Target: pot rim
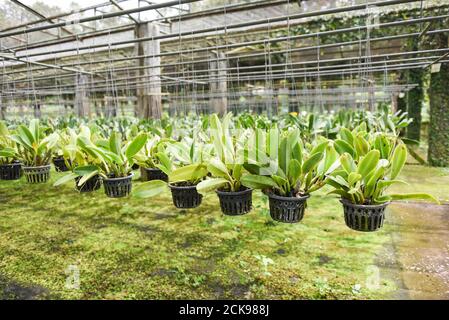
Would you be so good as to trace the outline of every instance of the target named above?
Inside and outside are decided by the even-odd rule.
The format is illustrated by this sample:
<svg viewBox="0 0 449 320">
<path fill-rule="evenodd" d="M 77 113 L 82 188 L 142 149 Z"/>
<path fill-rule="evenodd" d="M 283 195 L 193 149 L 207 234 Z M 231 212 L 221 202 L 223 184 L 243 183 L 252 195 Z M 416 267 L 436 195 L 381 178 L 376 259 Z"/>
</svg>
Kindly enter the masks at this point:
<svg viewBox="0 0 449 320">
<path fill-rule="evenodd" d="M 134 175 L 134 173 L 133 173 L 129 174 L 129 175 L 125 177 L 113 178 L 108 178 L 100 177 L 104 180 L 107 181 L 111 181 L 126 180 L 131 178 L 131 180 Z"/>
<path fill-rule="evenodd" d="M 359 204 L 355 204 L 350 201 L 349 200 L 344 198 L 340 198 L 340 202 L 345 205 L 348 205 L 357 208 L 367 209 L 371 209 L 380 208 L 388 206 L 391 202 L 391 201 L 386 202 L 382 204 L 367 205 Z"/>
<path fill-rule="evenodd" d="M 38 166 L 24 166 L 22 167 L 24 170 L 31 169 L 49 168 L 51 168 L 51 166 L 49 163 L 48 165 Z"/>
<path fill-rule="evenodd" d="M 250 193 L 253 191 L 253 190 L 254 189 L 245 187 L 246 189 L 239 191 L 224 191 L 218 190 L 220 189 L 215 190 L 218 195 L 229 195 L 233 196 L 234 195 L 236 196 L 245 194 Z"/>
<path fill-rule="evenodd" d="M 143 167 L 141 167 L 145 170 L 152 171 L 158 171 L 163 172 L 161 169 L 157 168 Z"/>
<path fill-rule="evenodd" d="M 17 166 L 21 166 L 23 165 L 19 162 L 17 163 L 1 164 L 0 163 L 0 167 L 4 167 Z"/>
<path fill-rule="evenodd" d="M 310 194 L 307 194 L 303 196 L 299 197 L 289 197 L 281 196 L 277 195 L 270 191 L 267 195 L 268 195 L 269 198 L 271 198 L 284 201 L 303 201 L 308 199 L 309 197 L 310 199 Z"/>
<path fill-rule="evenodd" d="M 195 189 L 196 191 L 196 187 L 197 185 L 182 186 L 178 186 L 171 184 L 173 183 L 168 183 L 168 185 L 170 189 L 181 190 L 186 190 Z"/>
</svg>

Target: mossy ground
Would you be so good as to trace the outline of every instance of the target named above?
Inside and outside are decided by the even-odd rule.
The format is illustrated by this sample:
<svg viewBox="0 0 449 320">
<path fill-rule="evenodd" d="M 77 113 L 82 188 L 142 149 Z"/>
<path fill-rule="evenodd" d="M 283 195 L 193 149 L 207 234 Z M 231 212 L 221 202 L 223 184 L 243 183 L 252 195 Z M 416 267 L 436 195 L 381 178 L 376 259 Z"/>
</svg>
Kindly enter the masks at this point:
<svg viewBox="0 0 449 320">
<path fill-rule="evenodd" d="M 375 290 L 366 289 L 367 270 L 376 262 L 376 255 L 388 240 L 391 230 L 388 224 L 377 233 L 358 233 L 347 228 L 344 223 L 341 207 L 337 199 L 324 198 L 324 191 L 310 198 L 304 221 L 292 225 L 273 222 L 269 216 L 267 199 L 259 192 L 254 192 L 254 210 L 246 216 L 230 217 L 221 215 L 216 194 L 207 195 L 198 209 L 180 210 L 172 207 L 170 194 L 146 200 L 132 198 L 108 199 L 101 190 L 90 194 L 80 194 L 74 191 L 74 186 L 52 187 L 52 182 L 42 185 L 28 185 L 23 178 L 19 181 L 0 181 L 0 298 L 123 299 L 213 299 L 217 298 L 318 299 L 370 299 L 386 297 L 395 289 L 393 282 L 385 281 Z M 407 166 L 403 175 L 411 190 L 433 191 L 438 196 L 448 198 L 449 172 L 444 169 L 434 169 L 417 166 Z M 66 288 L 66 282 L 71 264 L 79 270 L 80 289 Z M 61 174 L 53 172 L 51 180 L 55 181 Z"/>
</svg>

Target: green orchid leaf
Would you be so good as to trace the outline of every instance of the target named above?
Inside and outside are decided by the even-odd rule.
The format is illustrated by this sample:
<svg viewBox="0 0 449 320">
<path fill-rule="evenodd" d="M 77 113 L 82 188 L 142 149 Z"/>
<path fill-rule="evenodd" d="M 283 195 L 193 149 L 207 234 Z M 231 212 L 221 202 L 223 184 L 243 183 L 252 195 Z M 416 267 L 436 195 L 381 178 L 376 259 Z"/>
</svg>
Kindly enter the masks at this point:
<svg viewBox="0 0 449 320">
<path fill-rule="evenodd" d="M 323 157 L 324 156 L 323 152 L 317 152 L 319 153 L 314 153 L 310 158 L 305 161 L 302 167 L 302 172 L 305 174 L 313 170 L 318 164 Z M 324 149 L 326 146 L 327 145 L 324 145 Z"/>
<path fill-rule="evenodd" d="M 109 150 L 117 155 L 121 154 L 121 141 L 120 136 L 117 132 L 113 131 L 111 134 L 109 141 Z"/>
<path fill-rule="evenodd" d="M 343 140 L 338 139 L 334 141 L 334 145 L 337 152 L 341 155 L 345 153 L 347 153 L 351 155 L 353 158 L 355 155 L 355 149 L 347 142 Z"/>
<path fill-rule="evenodd" d="M 133 139 L 131 143 L 127 146 L 125 153 L 125 155 L 127 159 L 131 159 L 143 148 L 147 141 L 148 135 L 145 133 L 141 133 Z"/>
<path fill-rule="evenodd" d="M 241 179 L 241 183 L 245 186 L 249 188 L 256 189 L 264 189 L 273 188 L 278 186 L 276 182 L 270 177 L 263 176 L 257 175 L 244 175 Z"/>
<path fill-rule="evenodd" d="M 145 182 L 138 185 L 134 188 L 132 195 L 137 198 L 147 198 L 156 196 L 160 194 L 168 192 L 167 182 L 160 180 L 153 180 L 151 181 Z"/>
<path fill-rule="evenodd" d="M 78 175 L 74 173 L 70 173 L 68 174 L 63 176 L 56 181 L 53 185 L 55 187 L 62 185 L 70 181 L 73 182 L 76 177 L 78 177 Z"/>
<path fill-rule="evenodd" d="M 287 175 L 291 185 L 295 185 L 299 179 L 302 173 L 302 171 L 301 164 L 295 159 L 291 159 L 288 166 L 288 175 Z"/>
<path fill-rule="evenodd" d="M 408 200 L 412 199 L 421 200 L 429 200 L 437 204 L 441 204 L 439 203 L 441 202 L 431 195 L 426 193 L 411 193 L 407 194 L 389 194 L 388 197 L 392 200 Z"/>
<path fill-rule="evenodd" d="M 93 171 L 82 176 L 80 180 L 79 180 L 77 185 L 80 187 L 84 185 L 88 180 L 99 174 L 98 170 L 94 171 Z"/>
<path fill-rule="evenodd" d="M 354 137 L 351 131 L 346 128 L 342 128 L 340 131 L 340 136 L 342 140 L 343 140 L 351 146 L 355 145 L 354 144 Z"/>
<path fill-rule="evenodd" d="M 201 179 L 201 178 L 206 176 L 208 171 L 207 170 L 206 166 L 203 164 L 191 164 L 174 170 L 170 173 L 169 178 L 170 182 L 195 181 Z"/>
<path fill-rule="evenodd" d="M 359 163 L 358 165 L 357 172 L 362 175 L 362 178 L 365 179 L 368 175 L 370 173 L 377 167 L 379 160 L 380 156 L 380 152 L 377 150 L 372 150 L 366 154 Z"/>
<path fill-rule="evenodd" d="M 96 171 L 97 171 L 98 173 L 99 169 L 97 166 L 93 165 L 88 165 L 84 166 L 77 167 L 72 171 L 78 176 L 84 176 Z"/>
<path fill-rule="evenodd" d="M 395 148 L 391 161 L 391 166 L 392 164 L 390 176 L 391 180 L 393 180 L 399 175 L 403 168 L 405 164 L 407 156 L 407 149 L 405 145 L 404 144 L 400 144 Z"/>
<path fill-rule="evenodd" d="M 224 163 L 219 159 L 218 158 L 214 158 L 209 162 L 207 166 L 207 170 L 215 177 L 220 177 L 225 178 L 229 180 L 232 180 L 229 173 L 228 169 Z"/>
<path fill-rule="evenodd" d="M 203 181 L 200 182 L 196 187 L 197 191 L 201 194 L 205 194 L 211 191 L 212 191 L 225 187 L 226 185 L 230 185 L 229 180 L 222 178 L 213 178 L 211 179 L 207 179 Z"/>
</svg>

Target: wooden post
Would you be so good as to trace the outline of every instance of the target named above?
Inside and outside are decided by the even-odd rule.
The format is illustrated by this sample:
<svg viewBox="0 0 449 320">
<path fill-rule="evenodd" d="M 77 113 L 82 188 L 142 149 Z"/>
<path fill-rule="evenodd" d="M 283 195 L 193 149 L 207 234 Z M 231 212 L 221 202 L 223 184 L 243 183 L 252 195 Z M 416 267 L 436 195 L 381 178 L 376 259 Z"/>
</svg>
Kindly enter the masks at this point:
<svg viewBox="0 0 449 320">
<path fill-rule="evenodd" d="M 34 118 L 39 119 L 41 118 L 41 107 L 40 103 L 37 103 L 32 106 L 33 108 L 33 112 Z"/>
<path fill-rule="evenodd" d="M 392 93 L 391 98 L 391 109 L 394 114 L 398 109 L 398 97 L 399 99 L 398 95 L 400 94 L 396 93 Z"/>
<path fill-rule="evenodd" d="M 18 109 L 18 114 L 20 118 L 23 118 L 25 115 L 24 111 L 24 107 L 23 102 L 20 102 Z"/>
<path fill-rule="evenodd" d="M 3 103 L 3 98 L 0 97 L 0 120 L 5 120 L 6 118 L 6 104 Z"/>
<path fill-rule="evenodd" d="M 94 105 L 95 113 L 97 117 L 101 117 L 101 112 L 100 105 L 101 107 L 101 102 L 98 101 L 98 97 L 96 97 L 95 100 Z"/>
<path fill-rule="evenodd" d="M 160 119 L 162 114 L 161 83 L 161 67 L 141 68 L 138 72 L 141 81 L 145 81 L 145 85 L 140 88 L 137 88 L 137 108 L 136 113 L 143 118 L 153 118 Z M 136 43 L 136 47 L 137 55 L 141 56 L 144 55 L 149 57 L 137 59 L 139 66 L 159 66 L 161 61 L 160 56 L 153 56 L 160 54 L 160 40 L 149 40 L 151 41 L 140 42 Z M 137 38 L 157 36 L 160 35 L 159 26 L 151 23 L 143 23 L 136 26 L 135 33 Z"/>
<path fill-rule="evenodd" d="M 210 91 L 211 97 L 210 101 L 212 109 L 219 115 L 223 115 L 227 113 L 227 71 L 225 70 L 227 66 L 227 61 L 224 53 L 221 52 L 215 55 L 216 60 L 211 60 L 209 69 L 210 75 Z"/>
<path fill-rule="evenodd" d="M 105 111 L 104 114 L 105 117 L 116 117 L 117 115 L 117 102 L 116 102 L 114 97 L 112 96 L 104 96 Z"/>
<path fill-rule="evenodd" d="M 90 117 L 90 106 L 88 94 L 87 90 L 87 86 L 89 81 L 88 76 L 84 74 L 77 74 L 76 78 L 75 101 L 76 113 L 78 117 Z"/>
</svg>

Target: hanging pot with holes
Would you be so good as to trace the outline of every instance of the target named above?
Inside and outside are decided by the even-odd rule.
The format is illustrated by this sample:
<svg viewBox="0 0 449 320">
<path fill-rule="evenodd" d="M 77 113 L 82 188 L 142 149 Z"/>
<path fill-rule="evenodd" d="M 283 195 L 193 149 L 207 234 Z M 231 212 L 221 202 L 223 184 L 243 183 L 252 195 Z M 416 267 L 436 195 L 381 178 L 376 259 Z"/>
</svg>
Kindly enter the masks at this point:
<svg viewBox="0 0 449 320">
<path fill-rule="evenodd" d="M 103 184 L 106 195 L 111 198 L 119 198 L 127 196 L 131 193 L 132 187 L 132 180 L 133 174 L 130 174 L 129 176 L 116 178 L 114 177 L 107 178 L 103 178 Z"/>
<path fill-rule="evenodd" d="M 228 215 L 234 216 L 239 215 L 243 215 L 251 211 L 252 207 L 252 189 L 243 187 L 242 186 L 241 190 L 235 192 L 220 190 L 215 190 L 219 198 L 221 210 L 222 210 L 223 214 Z"/>
<path fill-rule="evenodd" d="M 268 192 L 270 212 L 272 219 L 279 222 L 290 223 L 296 223 L 302 220 L 304 215 L 305 210 L 307 203 L 307 199 L 311 196 L 309 195 L 300 196 L 294 197 L 287 197 L 278 195 L 272 192 Z"/>
<path fill-rule="evenodd" d="M 6 164 L 0 165 L 0 180 L 16 180 L 20 179 L 22 170 L 22 164 L 18 161 L 16 161 L 9 164 Z"/>
<path fill-rule="evenodd" d="M 202 195 L 197 192 L 196 185 L 189 185 L 185 183 L 168 183 L 172 193 L 173 204 L 176 206 L 175 207 L 184 209 L 191 208 L 196 208 L 201 204 L 202 200 Z"/>
<path fill-rule="evenodd" d="M 376 231 L 382 227 L 385 217 L 385 210 L 390 202 L 385 203 L 377 205 L 368 205 L 354 204 L 347 200 L 342 198 L 340 201 L 343 206 L 345 222 L 348 227 L 352 229 L 357 231 L 370 232 Z"/>
<path fill-rule="evenodd" d="M 51 165 L 44 165 L 46 166 L 28 167 L 24 166 L 23 168 L 23 172 L 25 176 L 28 183 L 36 184 L 39 183 L 43 183 L 47 182 L 50 176 L 50 173 Z"/>
<path fill-rule="evenodd" d="M 67 166 L 64 158 L 62 157 L 55 157 L 57 158 L 53 158 L 53 163 L 57 172 L 66 172 L 70 170 Z"/>
</svg>

